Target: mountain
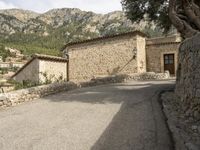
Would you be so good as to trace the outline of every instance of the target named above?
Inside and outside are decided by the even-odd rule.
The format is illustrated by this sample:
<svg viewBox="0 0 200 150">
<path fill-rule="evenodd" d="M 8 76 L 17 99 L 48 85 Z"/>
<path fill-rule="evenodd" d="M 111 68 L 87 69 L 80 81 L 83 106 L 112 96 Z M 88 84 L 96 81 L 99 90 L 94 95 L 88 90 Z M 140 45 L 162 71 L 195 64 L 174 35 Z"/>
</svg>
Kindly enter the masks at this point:
<svg viewBox="0 0 200 150">
<path fill-rule="evenodd" d="M 0 10 L 0 14 L 8 15 L 9 16 L 13 16 L 17 18 L 18 20 L 22 21 L 26 21 L 33 18 L 36 18 L 39 14 L 35 12 L 27 10 L 15 9 L 2 9 L 4 10 Z"/>
<path fill-rule="evenodd" d="M 144 20 L 139 23 L 132 24 L 130 20 L 128 20 L 123 12 L 119 11 L 112 12 L 104 15 L 91 12 L 82 11 L 76 8 L 64 8 L 62 9 L 54 9 L 42 14 L 39 14 L 31 11 L 16 9 L 0 10 L 0 43 L 6 46 L 19 49 L 23 53 L 29 55 L 33 53 L 41 53 L 55 55 L 59 55 L 59 51 L 63 46 L 65 44 L 69 42 L 76 41 L 114 34 L 136 30 L 140 30 L 150 34 L 152 36 L 158 35 L 162 33 L 160 29 L 157 29 L 155 25 Z"/>
</svg>

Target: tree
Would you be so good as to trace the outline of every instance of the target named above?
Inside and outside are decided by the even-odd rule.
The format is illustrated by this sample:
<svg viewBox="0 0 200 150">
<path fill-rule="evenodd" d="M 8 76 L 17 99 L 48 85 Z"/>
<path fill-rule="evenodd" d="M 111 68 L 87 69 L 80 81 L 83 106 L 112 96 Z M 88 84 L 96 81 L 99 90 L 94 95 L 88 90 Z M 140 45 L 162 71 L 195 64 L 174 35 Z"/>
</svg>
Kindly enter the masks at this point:
<svg viewBox="0 0 200 150">
<path fill-rule="evenodd" d="M 146 14 L 149 19 L 149 21 L 154 21 L 159 26 L 166 32 L 174 25 L 180 33 L 182 37 L 187 38 L 191 37 L 200 31 L 200 0 L 122 0 L 122 5 L 124 10 L 127 15 L 128 18 L 134 22 L 138 22 L 142 20 L 146 16 Z"/>
</svg>

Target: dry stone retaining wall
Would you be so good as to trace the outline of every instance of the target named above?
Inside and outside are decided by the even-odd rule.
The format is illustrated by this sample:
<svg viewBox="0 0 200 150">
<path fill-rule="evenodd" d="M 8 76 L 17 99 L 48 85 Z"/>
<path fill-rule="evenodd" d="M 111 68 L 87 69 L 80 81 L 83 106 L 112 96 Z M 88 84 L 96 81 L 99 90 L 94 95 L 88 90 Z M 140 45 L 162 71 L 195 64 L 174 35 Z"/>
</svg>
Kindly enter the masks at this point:
<svg viewBox="0 0 200 150">
<path fill-rule="evenodd" d="M 125 82 L 128 80 L 145 80 L 164 79 L 168 79 L 169 77 L 169 73 L 167 72 L 165 73 L 158 73 L 160 74 L 152 73 L 147 73 L 127 75 L 115 75 L 106 77 L 102 77 L 91 79 L 91 81 L 85 82 L 76 82 L 78 83 L 71 82 L 67 82 L 55 83 L 48 85 L 46 85 L 19 90 L 7 93 L 1 94 L 0 95 L 0 107 L 7 107 L 14 106 L 20 103 L 21 103 L 42 97 L 59 92 L 66 91 L 78 88 L 84 87 L 93 86 L 111 83 L 118 83 Z"/>
<path fill-rule="evenodd" d="M 188 117 L 192 117 L 198 119 L 196 120 L 200 120 L 200 33 L 195 36 L 184 41 L 181 45 L 179 51 L 179 58 L 178 62 L 179 62 L 178 66 L 177 79 L 176 90 L 176 94 L 181 101 L 183 110 L 187 115 Z"/>
<path fill-rule="evenodd" d="M 46 96 L 47 95 L 48 95 L 59 92 L 73 89 L 77 87 L 77 85 L 72 82 L 65 82 L 61 83 L 55 83 L 48 85 L 44 85 L 36 87 L 14 91 L 8 93 L 0 94 L 0 107 L 5 107 L 14 106 L 20 103 L 22 103 L 26 101 L 31 101 L 31 100 Z"/>
</svg>

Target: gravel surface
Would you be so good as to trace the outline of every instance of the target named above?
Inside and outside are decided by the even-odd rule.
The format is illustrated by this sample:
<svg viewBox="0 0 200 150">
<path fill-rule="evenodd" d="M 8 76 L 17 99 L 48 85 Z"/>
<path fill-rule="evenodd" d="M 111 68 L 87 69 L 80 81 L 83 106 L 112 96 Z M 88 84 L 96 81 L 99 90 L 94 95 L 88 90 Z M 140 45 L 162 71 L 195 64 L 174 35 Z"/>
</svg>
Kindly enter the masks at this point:
<svg viewBox="0 0 200 150">
<path fill-rule="evenodd" d="M 18 106 L 0 111 L 0 150 L 172 150 L 173 148 L 170 136 L 159 104 L 157 98 L 158 91 L 165 89 L 174 85 L 174 81 L 155 81 L 141 82 L 131 81 L 127 83 L 106 85 L 79 89 L 68 92 L 64 92 L 46 97 L 35 101 L 22 104 Z"/>
</svg>

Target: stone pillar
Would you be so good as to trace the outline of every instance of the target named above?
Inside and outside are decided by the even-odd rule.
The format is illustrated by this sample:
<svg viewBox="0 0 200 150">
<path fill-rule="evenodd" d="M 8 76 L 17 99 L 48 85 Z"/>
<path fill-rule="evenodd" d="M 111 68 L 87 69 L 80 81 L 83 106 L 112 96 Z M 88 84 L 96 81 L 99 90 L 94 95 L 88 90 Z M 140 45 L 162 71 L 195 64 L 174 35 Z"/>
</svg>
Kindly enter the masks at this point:
<svg viewBox="0 0 200 150">
<path fill-rule="evenodd" d="M 177 79 L 176 90 L 176 94 L 181 101 L 182 107 L 184 112 L 187 112 L 188 115 L 195 118 L 200 120 L 200 33 L 193 37 L 185 40 L 181 45 L 179 49 L 179 57 L 178 64 Z"/>
</svg>

